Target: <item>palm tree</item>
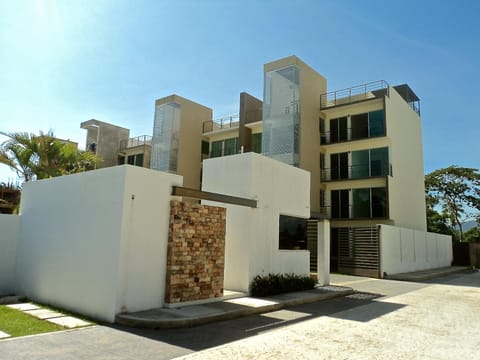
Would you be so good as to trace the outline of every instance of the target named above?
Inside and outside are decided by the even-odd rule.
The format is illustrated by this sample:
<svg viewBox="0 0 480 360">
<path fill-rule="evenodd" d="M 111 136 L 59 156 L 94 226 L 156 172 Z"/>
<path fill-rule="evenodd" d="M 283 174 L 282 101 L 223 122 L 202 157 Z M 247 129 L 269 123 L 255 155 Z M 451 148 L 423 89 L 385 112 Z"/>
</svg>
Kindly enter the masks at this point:
<svg viewBox="0 0 480 360">
<path fill-rule="evenodd" d="M 50 131 L 45 134 L 41 131 L 39 135 L 24 132 L 10 133 L 0 132 L 0 134 L 8 137 L 0 146 L 0 162 L 12 168 L 17 174 L 21 178 L 26 182 L 31 180 L 49 178 L 93 169 L 100 160 L 95 154 L 87 151 L 79 151 L 74 144 L 67 142 L 63 142 L 55 138 L 54 133 Z"/>
</svg>

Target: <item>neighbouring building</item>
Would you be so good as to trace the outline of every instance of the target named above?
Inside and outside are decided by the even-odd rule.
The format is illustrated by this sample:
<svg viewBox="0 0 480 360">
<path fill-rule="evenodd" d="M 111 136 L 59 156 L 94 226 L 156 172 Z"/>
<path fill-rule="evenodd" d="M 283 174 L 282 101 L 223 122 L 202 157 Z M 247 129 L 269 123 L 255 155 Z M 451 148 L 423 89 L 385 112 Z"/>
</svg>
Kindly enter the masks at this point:
<svg viewBox="0 0 480 360">
<path fill-rule="evenodd" d="M 156 101 L 153 138 L 131 139 L 122 147 L 117 140 L 117 151 L 111 151 L 112 159 L 182 175 L 185 186 L 199 189 L 201 185 L 201 164 L 204 159 L 233 155 L 244 152 L 256 152 L 310 172 L 311 182 L 310 200 L 311 208 L 311 219 L 329 219 L 331 226 L 331 265 L 333 270 L 356 274 L 377 275 L 380 267 L 379 224 L 426 231 L 422 138 L 420 112 L 420 100 L 407 84 L 392 86 L 383 80 L 329 92 L 326 79 L 294 55 L 264 64 L 264 88 L 263 101 L 245 93 L 240 93 L 239 114 L 213 119 L 211 109 L 174 95 Z M 99 155 L 102 148 L 102 123 L 82 123 L 82 128 L 88 128 L 87 142 L 97 139 Z M 315 245 L 317 232 L 313 221 L 305 230 L 308 248 Z M 128 137 L 126 129 L 118 128 L 117 132 Z"/>
</svg>

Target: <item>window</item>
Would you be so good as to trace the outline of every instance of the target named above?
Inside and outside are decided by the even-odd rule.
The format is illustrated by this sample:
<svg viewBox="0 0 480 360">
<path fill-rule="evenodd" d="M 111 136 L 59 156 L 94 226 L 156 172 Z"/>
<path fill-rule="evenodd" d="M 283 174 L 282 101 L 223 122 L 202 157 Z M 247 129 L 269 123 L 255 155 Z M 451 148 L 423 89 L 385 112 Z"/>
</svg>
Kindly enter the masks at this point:
<svg viewBox="0 0 480 360">
<path fill-rule="evenodd" d="M 352 194 L 353 206 L 353 215 L 352 213 L 353 218 L 371 218 L 370 209 L 370 188 L 364 189 L 352 189 L 353 195 Z"/>
<path fill-rule="evenodd" d="M 389 169 L 388 148 L 386 147 L 382 148 L 370 149 L 370 176 L 385 176 L 389 175 Z"/>
<path fill-rule="evenodd" d="M 371 195 L 372 211 L 372 217 L 375 218 L 383 218 L 387 217 L 387 192 L 386 188 L 373 188 L 371 189 L 372 193 Z"/>
<path fill-rule="evenodd" d="M 323 118 L 319 118 L 319 126 L 320 140 L 320 144 L 322 145 L 327 143 L 327 140 L 325 132 L 325 121 Z"/>
<path fill-rule="evenodd" d="M 339 142 L 346 141 L 348 140 L 347 119 L 347 117 L 340 117 L 342 118 L 332 119 L 330 121 L 330 142 L 333 143 Z"/>
<path fill-rule="evenodd" d="M 351 175 L 352 179 L 369 177 L 369 150 L 364 150 L 360 151 L 356 151 L 352 152 L 352 168 Z"/>
<path fill-rule="evenodd" d="M 237 153 L 237 138 L 233 138 L 229 139 L 226 139 L 224 145 L 224 156 L 231 155 L 233 155 Z"/>
<path fill-rule="evenodd" d="M 306 239 L 307 241 L 306 228 L 307 220 L 305 219 L 295 217 L 280 215 L 279 222 L 279 250 L 302 250 L 307 248 Z"/>
<path fill-rule="evenodd" d="M 325 155 L 324 153 L 320 153 L 319 165 L 321 170 L 325 169 Z"/>
<path fill-rule="evenodd" d="M 122 165 L 125 164 L 125 157 L 123 156 L 118 156 L 118 165 Z"/>
<path fill-rule="evenodd" d="M 331 219 L 345 219 L 345 218 L 360 219 L 386 218 L 388 215 L 388 205 L 387 190 L 384 186 L 380 188 L 366 188 L 352 189 L 351 216 L 349 213 L 350 208 L 349 197 L 349 190 L 331 190 L 331 200 L 332 208 Z"/>
<path fill-rule="evenodd" d="M 352 169 L 351 174 L 352 179 L 381 176 L 385 176 L 389 175 L 388 147 L 383 148 L 379 148 L 366 150 L 356 151 L 352 152 Z"/>
<path fill-rule="evenodd" d="M 211 147 L 211 151 L 210 156 L 211 158 L 224 156 L 236 154 L 238 153 L 237 146 L 238 142 L 238 138 L 231 138 L 229 139 L 221 140 L 212 142 Z"/>
<path fill-rule="evenodd" d="M 252 151 L 258 153 L 262 154 L 262 133 L 255 133 L 257 134 L 252 134 Z"/>
<path fill-rule="evenodd" d="M 213 141 L 211 145 L 211 155 L 210 153 L 211 158 L 217 157 L 221 157 L 223 153 L 223 141 Z"/>
<path fill-rule="evenodd" d="M 330 158 L 331 162 L 331 180 L 348 179 L 348 154 L 346 151 L 345 153 L 331 154 Z"/>
<path fill-rule="evenodd" d="M 135 160 L 134 165 L 137 166 L 143 167 L 144 155 L 145 154 L 139 154 L 135 155 Z"/>
<path fill-rule="evenodd" d="M 201 145 L 201 151 L 202 155 L 208 155 L 209 153 L 209 142 L 205 141 L 202 140 Z"/>
<path fill-rule="evenodd" d="M 352 115 L 351 118 L 351 139 L 354 140 L 368 138 L 369 133 L 368 132 L 368 113 L 363 114 Z"/>
<path fill-rule="evenodd" d="M 384 113 L 383 109 L 378 111 L 370 112 L 369 115 L 369 137 L 384 136 L 385 134 L 384 117 Z"/>
<path fill-rule="evenodd" d="M 127 164 L 132 165 L 143 167 L 144 154 L 142 153 L 143 154 L 139 154 L 129 155 L 127 158 Z M 123 156 L 123 163 L 125 162 L 125 158 Z"/>
<path fill-rule="evenodd" d="M 349 190 L 331 190 L 331 202 L 332 206 L 331 211 L 331 216 L 333 219 L 344 218 L 349 218 Z"/>
</svg>

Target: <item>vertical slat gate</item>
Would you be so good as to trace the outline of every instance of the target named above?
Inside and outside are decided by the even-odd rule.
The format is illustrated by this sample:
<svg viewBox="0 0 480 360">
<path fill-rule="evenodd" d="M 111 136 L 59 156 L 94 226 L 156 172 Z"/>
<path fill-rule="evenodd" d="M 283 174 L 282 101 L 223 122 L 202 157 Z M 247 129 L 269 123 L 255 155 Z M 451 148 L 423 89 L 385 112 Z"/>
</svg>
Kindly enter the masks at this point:
<svg viewBox="0 0 480 360">
<path fill-rule="evenodd" d="M 356 228 L 338 228 L 338 269 L 340 273 L 374 277 L 380 277 L 380 259 L 379 232 L 377 227 L 360 227 Z"/>
<path fill-rule="evenodd" d="M 317 273 L 318 267 L 317 251 L 318 241 L 318 220 L 308 220 L 307 223 L 307 248 L 310 252 L 310 272 Z"/>
</svg>

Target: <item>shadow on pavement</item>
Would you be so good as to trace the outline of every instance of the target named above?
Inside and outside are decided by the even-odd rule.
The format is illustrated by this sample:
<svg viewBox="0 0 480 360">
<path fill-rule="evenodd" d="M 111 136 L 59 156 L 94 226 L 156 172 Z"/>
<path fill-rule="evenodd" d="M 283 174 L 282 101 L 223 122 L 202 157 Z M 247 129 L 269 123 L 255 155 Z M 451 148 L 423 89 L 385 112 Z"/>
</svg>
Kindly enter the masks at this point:
<svg viewBox="0 0 480 360">
<path fill-rule="evenodd" d="M 328 316 L 348 320 L 365 322 L 399 309 L 402 305 L 385 302 L 377 302 L 373 299 L 383 296 L 377 294 L 358 293 L 345 297 L 326 301 L 301 305 L 267 313 L 230 320 L 222 321 L 189 328 L 173 329 L 160 329 L 156 330 L 132 328 L 113 324 L 113 328 L 173 345 L 197 351 L 213 347 L 259 334 L 263 332 L 324 316 Z M 357 308 L 375 302 L 375 306 L 368 307 L 366 310 Z M 353 310 L 344 313 L 345 310 Z"/>
</svg>

